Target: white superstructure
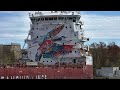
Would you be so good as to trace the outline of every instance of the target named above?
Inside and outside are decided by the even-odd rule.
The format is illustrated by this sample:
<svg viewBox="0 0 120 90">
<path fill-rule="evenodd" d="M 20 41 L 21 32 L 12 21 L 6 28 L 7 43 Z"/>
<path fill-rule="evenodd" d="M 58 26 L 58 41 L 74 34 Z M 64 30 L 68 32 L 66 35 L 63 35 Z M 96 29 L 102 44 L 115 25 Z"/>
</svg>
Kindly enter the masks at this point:
<svg viewBox="0 0 120 90">
<path fill-rule="evenodd" d="M 89 51 L 89 47 L 87 45 L 85 48 L 84 43 L 84 42 L 89 41 L 89 38 L 84 37 L 84 31 L 82 28 L 83 23 L 84 22 L 80 21 L 81 16 L 79 11 L 39 11 L 30 13 L 29 12 L 29 16 L 31 21 L 30 30 L 28 36 L 28 38 L 24 41 L 26 42 L 28 46 L 27 50 L 28 54 L 28 58 L 33 61 L 42 63 L 44 64 L 53 65 L 59 61 L 62 63 L 68 63 L 77 64 L 83 62 L 81 61 L 85 61 L 87 65 L 88 64 L 92 65 L 92 55 L 91 57 L 88 51 Z"/>
</svg>

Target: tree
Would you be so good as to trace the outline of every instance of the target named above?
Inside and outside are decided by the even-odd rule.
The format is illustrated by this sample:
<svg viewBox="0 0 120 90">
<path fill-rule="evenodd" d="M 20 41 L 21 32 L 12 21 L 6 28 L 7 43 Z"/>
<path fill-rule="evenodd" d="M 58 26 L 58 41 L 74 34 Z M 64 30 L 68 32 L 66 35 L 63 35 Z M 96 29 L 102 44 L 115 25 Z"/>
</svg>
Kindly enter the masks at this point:
<svg viewBox="0 0 120 90">
<path fill-rule="evenodd" d="M 103 42 L 99 42 L 98 44 L 96 43 L 91 44 L 90 46 L 90 50 L 92 54 L 93 58 L 93 61 L 94 73 L 96 69 L 103 67 L 109 67 L 116 66 L 120 66 L 120 48 L 114 43 L 116 42 L 112 42 L 107 45 Z"/>
</svg>

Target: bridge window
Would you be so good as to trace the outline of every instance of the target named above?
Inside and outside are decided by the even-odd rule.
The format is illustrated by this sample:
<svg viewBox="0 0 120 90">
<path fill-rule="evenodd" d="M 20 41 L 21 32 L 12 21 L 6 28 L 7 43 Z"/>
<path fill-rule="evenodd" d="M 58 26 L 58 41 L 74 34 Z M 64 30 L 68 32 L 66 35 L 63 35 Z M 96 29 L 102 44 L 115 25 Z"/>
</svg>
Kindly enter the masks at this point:
<svg viewBox="0 0 120 90">
<path fill-rule="evenodd" d="M 41 21 L 45 20 L 43 19 L 45 18 L 41 18 Z"/>
<path fill-rule="evenodd" d="M 36 23 L 38 20 L 39 19 L 36 19 Z"/>
<path fill-rule="evenodd" d="M 61 17 L 61 21 L 62 20 L 65 18 Z"/>
<path fill-rule="evenodd" d="M 54 20 L 57 20 L 57 17 L 54 17 Z"/>
<path fill-rule="evenodd" d="M 59 17 L 58 20 L 61 20 L 61 17 Z"/>
<path fill-rule="evenodd" d="M 63 17 L 59 17 L 58 20 L 63 20 L 65 18 Z"/>
<path fill-rule="evenodd" d="M 38 21 L 40 21 L 40 18 L 38 18 Z"/>
<path fill-rule="evenodd" d="M 45 18 L 45 20 L 48 20 L 48 18 Z"/>
<path fill-rule="evenodd" d="M 76 17 L 73 17 L 74 20 L 76 20 Z"/>
<path fill-rule="evenodd" d="M 35 21 L 35 19 L 32 20 Z"/>
<path fill-rule="evenodd" d="M 79 19 L 80 19 L 80 17 L 76 18 Z"/>
<path fill-rule="evenodd" d="M 72 20 L 72 17 L 69 17 L 69 20 Z"/>
<path fill-rule="evenodd" d="M 49 20 L 53 20 L 53 18 L 49 18 Z"/>
</svg>

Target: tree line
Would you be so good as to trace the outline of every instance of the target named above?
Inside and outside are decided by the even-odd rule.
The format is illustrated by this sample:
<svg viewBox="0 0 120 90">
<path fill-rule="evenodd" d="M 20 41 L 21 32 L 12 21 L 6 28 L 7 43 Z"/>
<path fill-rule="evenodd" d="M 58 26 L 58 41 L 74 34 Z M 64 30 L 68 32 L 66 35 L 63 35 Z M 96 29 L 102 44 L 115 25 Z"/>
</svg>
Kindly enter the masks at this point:
<svg viewBox="0 0 120 90">
<path fill-rule="evenodd" d="M 115 42 L 110 42 L 107 46 L 104 42 L 100 42 L 98 43 L 94 43 L 90 45 L 90 52 L 92 53 L 93 59 L 93 66 L 94 70 L 95 70 L 102 67 L 116 67 L 114 66 L 119 67 L 120 65 L 120 47 L 118 45 L 117 46 Z"/>
</svg>

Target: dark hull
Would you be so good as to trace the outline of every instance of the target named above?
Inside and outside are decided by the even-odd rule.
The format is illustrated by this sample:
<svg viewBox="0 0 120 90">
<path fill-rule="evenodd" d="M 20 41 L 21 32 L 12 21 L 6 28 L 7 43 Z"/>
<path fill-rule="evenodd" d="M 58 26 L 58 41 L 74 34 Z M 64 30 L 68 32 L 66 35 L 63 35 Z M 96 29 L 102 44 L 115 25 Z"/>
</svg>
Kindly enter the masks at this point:
<svg viewBox="0 0 120 90">
<path fill-rule="evenodd" d="M 18 68 L 0 68 L 0 79 L 93 79 L 93 67 L 92 65 L 88 65 L 82 68 L 72 67 L 65 67 L 67 68 L 62 67 L 58 68 L 52 67 L 43 67 L 45 68 L 41 67 L 38 68 L 34 67 Z"/>
</svg>

